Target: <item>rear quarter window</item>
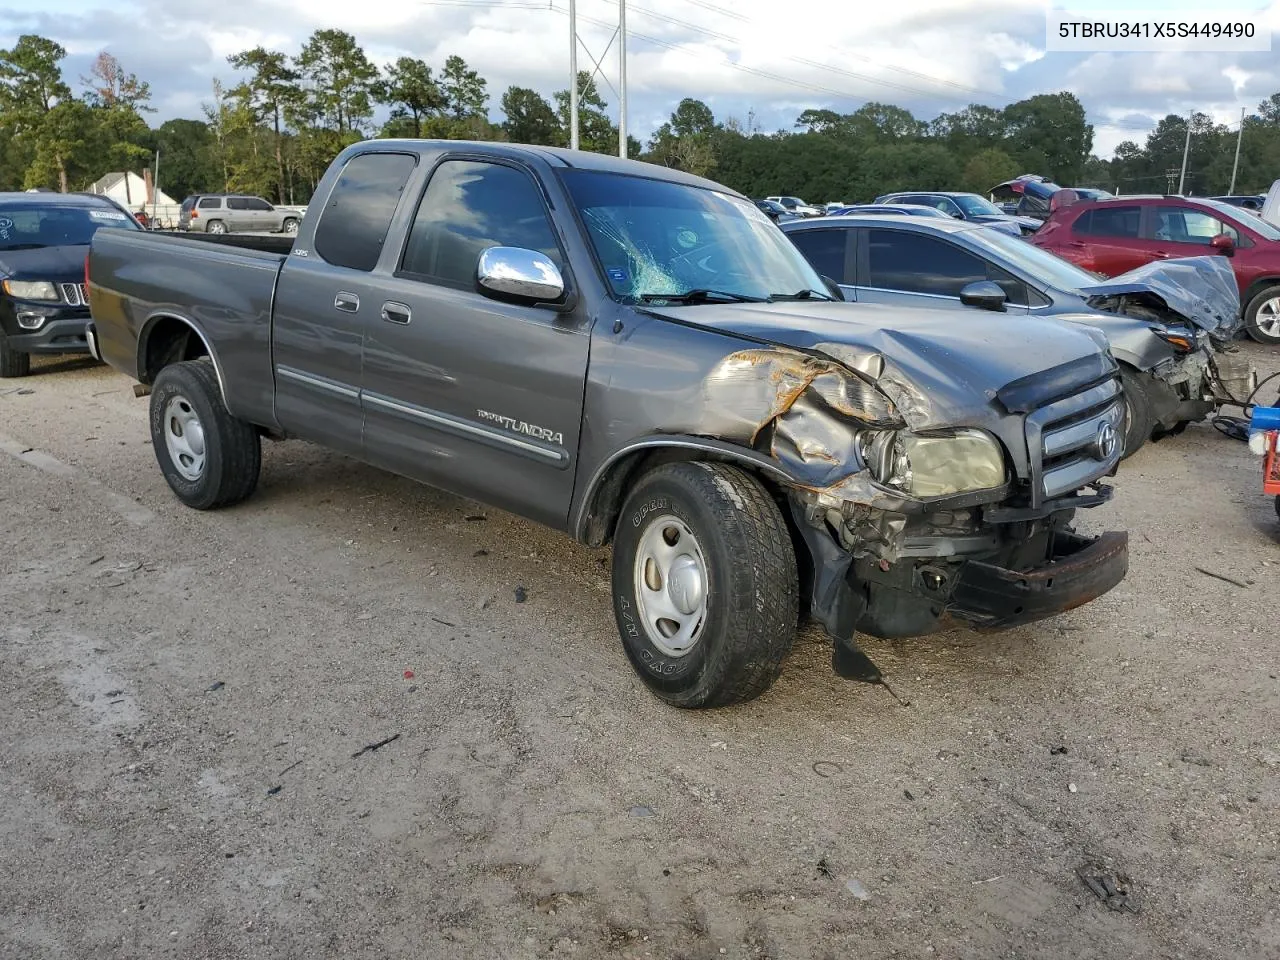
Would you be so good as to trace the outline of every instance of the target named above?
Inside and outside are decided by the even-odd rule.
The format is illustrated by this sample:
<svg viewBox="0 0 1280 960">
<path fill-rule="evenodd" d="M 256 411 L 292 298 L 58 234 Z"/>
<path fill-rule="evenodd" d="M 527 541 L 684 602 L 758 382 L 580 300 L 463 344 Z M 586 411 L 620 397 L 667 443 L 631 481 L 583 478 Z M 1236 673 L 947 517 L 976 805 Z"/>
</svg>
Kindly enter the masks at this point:
<svg viewBox="0 0 1280 960">
<path fill-rule="evenodd" d="M 220 198 L 202 198 L 198 205 L 200 209 L 220 209 L 222 205 L 222 202 Z"/>
<path fill-rule="evenodd" d="M 313 245 L 316 253 L 328 263 L 367 272 L 375 267 L 380 257 L 389 227 L 405 187 L 417 161 L 415 156 L 399 153 L 365 153 L 353 157 L 344 167 L 327 201 L 316 229 Z"/>
</svg>

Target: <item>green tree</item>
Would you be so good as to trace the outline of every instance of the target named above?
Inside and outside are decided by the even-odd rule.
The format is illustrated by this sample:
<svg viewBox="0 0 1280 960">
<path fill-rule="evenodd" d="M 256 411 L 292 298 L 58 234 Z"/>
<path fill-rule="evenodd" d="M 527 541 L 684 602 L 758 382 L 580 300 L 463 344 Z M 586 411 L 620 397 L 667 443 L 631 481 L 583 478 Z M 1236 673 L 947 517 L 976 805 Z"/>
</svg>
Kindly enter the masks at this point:
<svg viewBox="0 0 1280 960">
<path fill-rule="evenodd" d="M 580 70 L 578 77 L 579 111 L 579 148 L 586 151 L 616 155 L 618 151 L 618 132 L 606 112 L 608 104 L 602 98 L 591 74 Z M 554 98 L 560 123 L 567 136 L 570 129 L 570 94 L 568 90 L 554 92 Z"/>
<path fill-rule="evenodd" d="M 415 138 L 422 137 L 422 122 L 429 117 L 439 115 L 446 106 L 445 94 L 433 76 L 430 66 L 421 60 L 408 57 L 401 57 L 387 68 L 382 90 L 382 100 L 392 107 L 390 127 L 394 127 L 398 135 L 407 135 Z"/>
<path fill-rule="evenodd" d="M 716 122 L 711 110 L 704 102 L 686 97 L 680 103 L 667 122 L 658 128 L 650 142 L 650 161 L 702 176 L 708 176 L 717 166 L 715 147 Z"/>
<path fill-rule="evenodd" d="M 971 156 L 964 164 L 961 180 L 962 189 L 985 195 L 996 184 L 1016 177 L 1020 173 L 1016 161 L 1003 150 L 997 147 L 992 147 L 980 151 Z"/>
<path fill-rule="evenodd" d="M 230 91 L 230 96 L 240 101 L 261 122 L 270 118 L 274 135 L 272 141 L 276 169 L 275 194 L 280 202 L 286 202 L 286 173 L 283 152 L 283 119 L 288 106 L 297 102 L 302 95 L 298 85 L 300 73 L 291 66 L 285 54 L 260 46 L 228 56 L 228 64 L 239 70 L 249 71 L 248 79 Z"/>
<path fill-rule="evenodd" d="M 307 84 L 306 104 L 300 108 L 312 123 L 337 132 L 339 141 L 347 139 L 346 134 L 361 134 L 373 115 L 373 105 L 380 82 L 378 71 L 351 34 L 335 29 L 324 29 L 313 32 L 293 64 Z"/>
<path fill-rule="evenodd" d="M 170 119 L 154 130 L 150 146 L 160 153 L 160 164 L 157 173 L 157 186 L 171 196 L 180 199 L 193 193 L 210 192 L 221 187 L 217 163 L 214 153 L 214 137 L 209 125 L 199 120 L 185 119 Z"/>
<path fill-rule="evenodd" d="M 150 105 L 150 86 L 134 74 L 128 73 L 114 56 L 104 50 L 95 60 L 88 76 L 80 78 L 86 89 L 84 101 L 91 110 L 89 122 L 93 129 L 84 131 L 84 135 L 95 140 L 100 169 L 95 172 L 132 171 L 145 164 L 150 155 L 147 145 L 151 133 L 141 113 L 155 112 Z"/>
<path fill-rule="evenodd" d="M 553 107 L 538 93 L 531 89 L 512 85 L 502 96 L 501 108 L 506 118 L 502 126 L 508 139 L 513 142 L 555 146 L 564 146 L 568 140 Z"/>
<path fill-rule="evenodd" d="M 1064 93 L 1038 95 L 1009 105 L 1003 111 L 1008 152 L 1022 163 L 1023 172 L 1039 173 L 1064 184 L 1077 183 L 1093 147 L 1093 127 L 1087 123 L 1083 106 L 1072 93 Z"/>
<path fill-rule="evenodd" d="M 469 69 L 464 59 L 452 54 L 446 60 L 440 83 L 443 93 L 447 110 L 455 120 L 462 120 L 474 116 L 482 116 L 486 114 L 488 100 L 487 83 L 476 71 Z"/>
<path fill-rule="evenodd" d="M 52 167 L 52 178 L 64 193 L 68 188 L 68 150 L 80 141 L 66 139 L 65 111 L 57 117 L 52 116 L 54 108 L 71 99 L 71 90 L 63 80 L 61 62 L 66 56 L 66 50 L 55 41 L 29 34 L 20 36 L 13 49 L 0 50 L 0 127 L 8 131 L 8 152 L 26 167 L 39 155 L 44 165 Z"/>
</svg>

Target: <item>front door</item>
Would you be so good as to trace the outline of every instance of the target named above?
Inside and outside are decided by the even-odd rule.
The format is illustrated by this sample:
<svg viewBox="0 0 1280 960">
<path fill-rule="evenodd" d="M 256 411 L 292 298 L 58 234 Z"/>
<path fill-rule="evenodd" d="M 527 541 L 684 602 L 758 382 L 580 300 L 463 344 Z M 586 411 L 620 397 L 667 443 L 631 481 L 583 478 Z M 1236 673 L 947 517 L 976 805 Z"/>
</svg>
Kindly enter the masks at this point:
<svg viewBox="0 0 1280 960">
<path fill-rule="evenodd" d="M 542 251 L 567 272 L 566 262 L 540 186 L 531 173 L 519 165 L 458 157 L 444 159 L 429 177 L 395 273 L 382 279 L 381 294 L 365 327 L 363 393 L 367 458 L 383 467 L 500 507 L 509 505 L 542 522 L 561 527 L 567 521 L 579 438 L 591 328 L 583 310 L 562 314 L 548 308 L 500 302 L 477 292 L 476 275 L 480 253 L 492 246 L 510 246 Z"/>
</svg>

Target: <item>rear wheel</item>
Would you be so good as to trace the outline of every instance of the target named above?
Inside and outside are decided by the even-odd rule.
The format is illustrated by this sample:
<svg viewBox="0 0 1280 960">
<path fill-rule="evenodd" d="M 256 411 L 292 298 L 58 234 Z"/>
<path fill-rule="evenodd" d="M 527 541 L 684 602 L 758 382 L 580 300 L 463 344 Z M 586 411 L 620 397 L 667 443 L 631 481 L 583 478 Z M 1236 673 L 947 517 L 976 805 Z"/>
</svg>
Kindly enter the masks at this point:
<svg viewBox="0 0 1280 960">
<path fill-rule="evenodd" d="M 261 463 L 261 441 L 254 426 L 231 415 L 224 406 L 214 366 L 207 358 L 165 366 L 156 378 L 150 397 L 150 423 L 154 450 L 161 470 L 175 495 L 186 505 L 201 510 L 231 505 L 248 497 L 257 485 Z"/>
<path fill-rule="evenodd" d="M 0 378 L 16 378 L 28 376 L 30 370 L 30 355 L 12 348 L 0 333 Z"/>
<path fill-rule="evenodd" d="M 1256 295 L 1246 306 L 1244 316 L 1246 333 L 1255 341 L 1266 344 L 1280 344 L 1280 284 L 1266 288 Z"/>
<path fill-rule="evenodd" d="M 740 469 L 719 463 L 689 462 L 664 465 L 645 475 L 627 497 L 620 515 L 614 545 L 612 578 L 615 613 L 624 648 L 635 670 L 655 694 L 675 706 L 691 708 L 724 706 L 756 698 L 774 682 L 792 645 L 798 618 L 798 572 L 792 541 L 778 505 L 756 478 Z"/>
<path fill-rule="evenodd" d="M 284 220 L 282 227 L 282 232 L 287 235 L 296 235 L 298 231 L 299 221 L 294 218 L 289 218 Z"/>
<path fill-rule="evenodd" d="M 1123 424 L 1125 448 L 1121 459 L 1126 459 L 1142 447 L 1151 436 L 1154 428 L 1150 401 L 1139 374 L 1130 368 L 1121 365 L 1120 372 L 1125 407 Z"/>
<path fill-rule="evenodd" d="M 224 222 L 216 220 L 209 222 L 207 226 L 207 232 L 211 234 L 222 235 L 228 233 L 227 228 Z"/>
</svg>

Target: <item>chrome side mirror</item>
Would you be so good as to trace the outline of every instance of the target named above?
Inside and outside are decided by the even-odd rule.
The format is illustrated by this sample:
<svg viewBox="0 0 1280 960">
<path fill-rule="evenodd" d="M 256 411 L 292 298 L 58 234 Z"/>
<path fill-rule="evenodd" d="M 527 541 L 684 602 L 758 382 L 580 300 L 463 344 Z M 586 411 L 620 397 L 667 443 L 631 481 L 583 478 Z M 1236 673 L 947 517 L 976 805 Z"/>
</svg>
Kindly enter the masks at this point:
<svg viewBox="0 0 1280 960">
<path fill-rule="evenodd" d="M 515 247 L 495 246 L 482 251 L 477 268 L 477 281 L 481 291 L 496 298 L 548 302 L 559 301 L 565 295 L 565 282 L 559 269 L 549 257 L 537 251 Z"/>
</svg>

